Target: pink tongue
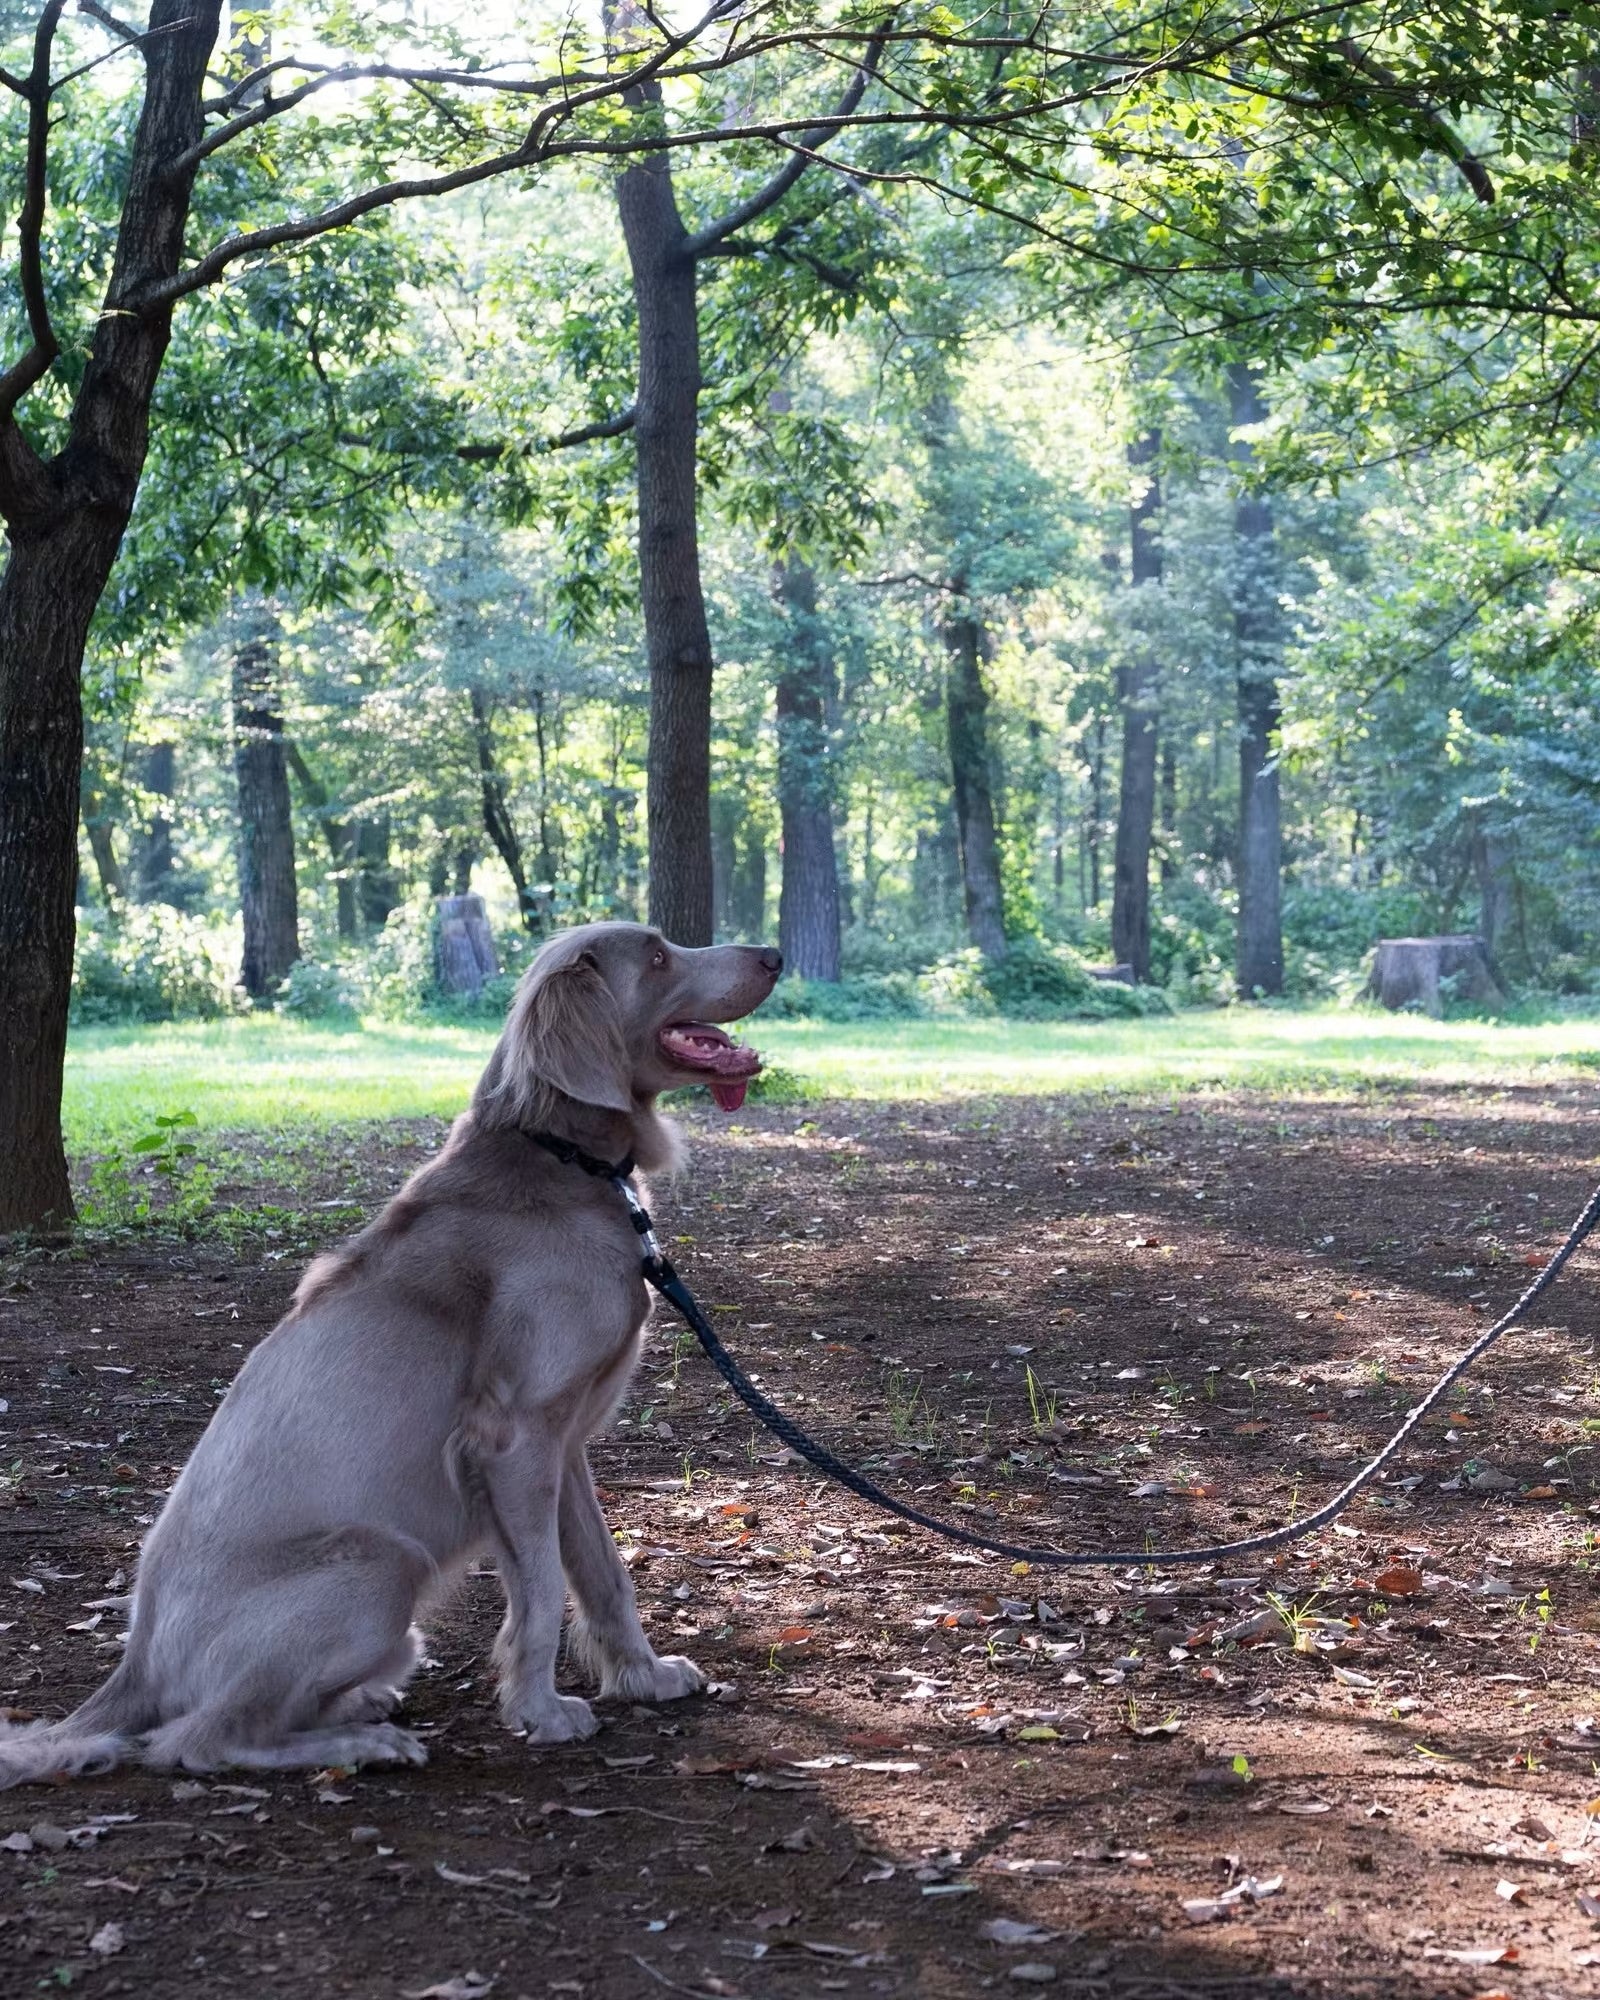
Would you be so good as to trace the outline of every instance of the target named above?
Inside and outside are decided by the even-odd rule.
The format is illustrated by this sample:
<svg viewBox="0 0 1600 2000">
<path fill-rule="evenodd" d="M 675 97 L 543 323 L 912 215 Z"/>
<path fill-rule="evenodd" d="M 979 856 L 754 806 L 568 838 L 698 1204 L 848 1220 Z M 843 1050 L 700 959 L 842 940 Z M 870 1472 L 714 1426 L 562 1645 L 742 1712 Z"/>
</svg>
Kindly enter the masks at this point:
<svg viewBox="0 0 1600 2000">
<path fill-rule="evenodd" d="M 749 1079 L 745 1077 L 721 1079 L 715 1078 L 708 1079 L 711 1092 L 719 1107 L 726 1113 L 740 1109 L 745 1099 Z"/>
</svg>

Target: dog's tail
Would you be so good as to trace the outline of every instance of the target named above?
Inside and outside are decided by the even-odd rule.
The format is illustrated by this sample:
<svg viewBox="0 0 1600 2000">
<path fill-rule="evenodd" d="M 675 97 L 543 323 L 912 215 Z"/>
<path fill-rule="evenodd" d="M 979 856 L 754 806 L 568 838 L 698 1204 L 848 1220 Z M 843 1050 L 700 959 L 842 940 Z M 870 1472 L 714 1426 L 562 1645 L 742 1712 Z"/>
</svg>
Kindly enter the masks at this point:
<svg viewBox="0 0 1600 2000">
<path fill-rule="evenodd" d="M 60 1780 L 64 1777 L 104 1774 L 135 1755 L 135 1736 L 149 1726 L 148 1705 L 126 1660 L 79 1708 L 60 1722 L 17 1726 L 0 1723 L 0 1790 L 24 1783 Z"/>
</svg>

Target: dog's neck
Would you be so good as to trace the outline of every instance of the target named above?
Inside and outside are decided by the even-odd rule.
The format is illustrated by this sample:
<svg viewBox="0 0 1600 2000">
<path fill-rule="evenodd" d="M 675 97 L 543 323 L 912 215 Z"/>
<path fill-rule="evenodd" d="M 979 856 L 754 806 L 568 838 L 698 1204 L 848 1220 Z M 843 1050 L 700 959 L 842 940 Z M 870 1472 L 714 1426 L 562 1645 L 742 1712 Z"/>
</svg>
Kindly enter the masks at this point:
<svg viewBox="0 0 1600 2000">
<path fill-rule="evenodd" d="M 682 1161 L 682 1142 L 678 1127 L 658 1114 L 654 1095 L 637 1099 L 630 1113 L 585 1104 L 561 1094 L 542 1128 L 595 1158 L 616 1164 L 630 1159 L 644 1172 L 675 1171 Z"/>
</svg>

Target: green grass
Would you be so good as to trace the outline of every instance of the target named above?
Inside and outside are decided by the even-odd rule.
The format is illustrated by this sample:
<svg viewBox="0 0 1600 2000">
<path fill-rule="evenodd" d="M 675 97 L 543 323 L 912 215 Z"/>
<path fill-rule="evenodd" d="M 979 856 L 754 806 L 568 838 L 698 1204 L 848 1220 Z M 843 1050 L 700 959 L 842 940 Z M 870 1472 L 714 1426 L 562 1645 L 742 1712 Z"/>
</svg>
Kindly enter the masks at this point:
<svg viewBox="0 0 1600 2000">
<path fill-rule="evenodd" d="M 1396 1082 L 1493 1084 L 1600 1068 L 1600 1016 L 1524 1025 L 1444 1021 L 1326 1008 L 1203 1010 L 1170 1017 L 1088 1023 L 1020 1024 L 994 1021 L 888 1022 L 844 1026 L 788 1021 L 752 1025 L 751 1040 L 822 1095 L 880 1099 L 1115 1091 L 1133 1096 L 1212 1086 L 1290 1092 Z M 212 1023 L 78 1031 L 69 1046 L 65 1121 L 70 1148 L 93 1151 L 140 1136 L 157 1115 L 190 1108 L 205 1130 L 295 1131 L 336 1123 L 453 1114 L 462 1107 L 494 1037 L 488 1028 L 425 1024 L 337 1027 L 266 1016 Z"/>
</svg>

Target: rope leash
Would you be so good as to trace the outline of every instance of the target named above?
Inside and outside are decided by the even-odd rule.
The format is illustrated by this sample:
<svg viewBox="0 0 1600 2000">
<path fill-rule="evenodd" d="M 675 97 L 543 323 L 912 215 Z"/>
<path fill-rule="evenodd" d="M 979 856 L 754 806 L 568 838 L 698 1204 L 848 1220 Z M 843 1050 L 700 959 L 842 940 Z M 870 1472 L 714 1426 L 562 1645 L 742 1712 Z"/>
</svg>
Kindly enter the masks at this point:
<svg viewBox="0 0 1600 2000">
<path fill-rule="evenodd" d="M 1382 1448 L 1321 1507 L 1275 1529 L 1238 1540 L 1189 1549 L 1080 1552 L 1008 1543 L 944 1521 L 894 1497 L 811 1438 L 754 1386 L 724 1346 L 699 1305 L 660 1248 L 649 1216 L 629 1180 L 632 1162 L 609 1164 L 542 1135 L 527 1135 L 563 1160 L 613 1184 L 621 1194 L 642 1244 L 642 1275 L 691 1328 L 710 1362 L 737 1397 L 779 1440 L 824 1474 L 870 1504 L 951 1541 L 1015 1561 L 1063 1567 L 1208 1564 L 1272 1550 L 1301 1539 L 1332 1522 L 1382 1472 L 1418 1426 L 1466 1372 L 1519 1321 L 1554 1282 L 1567 1263 L 1600 1222 L 1600 1186 L 1595 1189 L 1559 1248 L 1504 1316 L 1482 1333 L 1411 1409 Z"/>
</svg>

